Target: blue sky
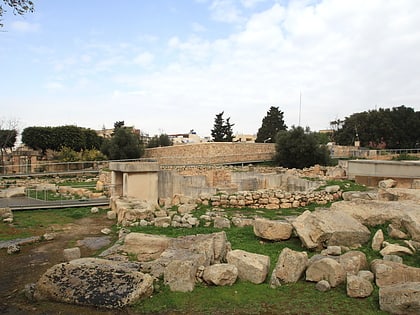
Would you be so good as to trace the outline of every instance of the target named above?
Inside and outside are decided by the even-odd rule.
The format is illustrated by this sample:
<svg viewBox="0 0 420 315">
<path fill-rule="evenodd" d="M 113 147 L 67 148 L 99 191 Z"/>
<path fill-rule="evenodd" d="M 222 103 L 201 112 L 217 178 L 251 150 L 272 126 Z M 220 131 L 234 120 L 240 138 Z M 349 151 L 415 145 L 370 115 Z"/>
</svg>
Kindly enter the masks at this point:
<svg viewBox="0 0 420 315">
<path fill-rule="evenodd" d="M 56 126 L 73 124 L 94 129 L 112 128 L 115 121 L 122 120 L 151 135 L 163 133 L 183 133 L 193 129 L 201 136 L 208 136 L 213 126 L 215 115 L 223 111 L 234 125 L 234 133 L 255 134 L 271 105 L 284 111 L 285 124 L 308 126 L 313 130 L 328 129 L 330 121 L 366 110 L 404 105 L 420 110 L 420 7 L 417 0 L 357 0 L 287 1 L 265 0 L 123 0 L 116 1 L 83 0 L 34 0 L 36 12 L 20 17 L 7 12 L 3 19 L 4 26 L 0 35 L 0 54 L 1 66 L 0 87 L 1 121 L 18 121 L 20 130 L 30 126 Z M 302 101 L 299 114 L 300 93 Z"/>
</svg>

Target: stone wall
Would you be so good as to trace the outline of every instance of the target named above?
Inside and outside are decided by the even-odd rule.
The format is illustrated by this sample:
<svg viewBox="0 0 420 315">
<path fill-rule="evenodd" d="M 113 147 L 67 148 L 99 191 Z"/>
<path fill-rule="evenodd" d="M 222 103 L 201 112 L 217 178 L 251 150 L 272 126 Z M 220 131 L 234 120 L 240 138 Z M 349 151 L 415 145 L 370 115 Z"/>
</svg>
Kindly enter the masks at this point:
<svg viewBox="0 0 420 315">
<path fill-rule="evenodd" d="M 149 158 L 156 159 L 160 165 L 194 165 L 248 163 L 260 162 L 273 160 L 275 152 L 275 144 L 271 143 L 246 143 L 222 142 L 218 143 L 212 142 L 210 143 L 204 143 L 180 145 L 176 145 L 167 147 L 151 148 L 145 150 L 144 158 Z"/>
<path fill-rule="evenodd" d="M 309 180 L 300 177 L 294 172 L 281 168 L 267 168 L 262 173 L 258 167 L 255 171 L 253 167 L 227 167 L 211 166 L 209 167 L 191 167 L 179 169 L 175 168 L 163 170 L 159 171 L 158 180 L 159 198 L 169 198 L 175 195 L 183 195 L 191 197 L 196 197 L 203 193 L 215 194 L 219 191 L 225 191 L 231 193 L 242 191 L 253 191 L 263 189 L 280 189 L 284 191 L 311 191 L 319 187 L 324 182 Z"/>
</svg>

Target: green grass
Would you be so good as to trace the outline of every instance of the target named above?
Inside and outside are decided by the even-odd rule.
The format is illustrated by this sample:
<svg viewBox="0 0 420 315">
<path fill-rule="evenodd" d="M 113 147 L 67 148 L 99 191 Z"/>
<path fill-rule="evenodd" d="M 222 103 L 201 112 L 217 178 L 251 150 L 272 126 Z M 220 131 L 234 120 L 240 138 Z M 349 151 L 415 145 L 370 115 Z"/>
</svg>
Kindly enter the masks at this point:
<svg viewBox="0 0 420 315">
<path fill-rule="evenodd" d="M 14 221 L 12 225 L 0 224 L 0 240 L 5 240 L 28 237 L 30 236 L 39 235 L 39 230 L 46 230 L 50 225 L 57 224 L 63 225 L 74 222 L 74 220 L 94 215 L 90 213 L 91 207 L 84 207 L 80 208 L 71 208 L 48 210 L 39 210 L 17 211 L 13 211 Z"/>
<path fill-rule="evenodd" d="M 266 283 L 258 285 L 243 281 L 239 281 L 232 286 L 216 287 L 202 284 L 196 285 L 193 292 L 184 293 L 180 292 L 171 292 L 168 287 L 159 282 L 158 288 L 151 297 L 138 302 L 132 309 L 136 314 L 240 314 L 293 314 L 298 315 L 309 314 L 313 315 L 360 314 L 389 314 L 378 309 L 377 293 L 366 299 L 354 299 L 346 297 L 345 287 L 341 286 L 330 291 L 322 293 L 315 289 L 315 284 L 302 281 L 294 284 L 280 286 L 279 288 L 273 289 Z"/>
<path fill-rule="evenodd" d="M 340 186 L 340 188 L 343 192 L 348 191 L 367 191 L 368 189 L 369 188 L 364 185 L 358 184 L 354 181 L 350 180 L 327 180 L 327 184 L 323 186 L 321 186 L 318 190 L 326 189 L 324 188 L 327 186 L 336 185 Z"/>
<path fill-rule="evenodd" d="M 301 281 L 295 284 L 285 285 L 275 289 L 269 287 L 269 279 L 281 251 L 286 247 L 299 251 L 305 250 L 296 236 L 286 241 L 278 242 L 265 241 L 255 236 L 252 226 L 243 228 L 233 227 L 225 230 L 232 249 L 240 249 L 255 253 L 269 256 L 271 264 L 270 272 L 265 283 L 258 285 L 243 281 L 239 281 L 231 287 L 218 287 L 201 284 L 197 285 L 193 292 L 184 293 L 178 292 L 172 292 L 161 281 L 157 283 L 156 289 L 152 297 L 137 303 L 133 308 L 136 313 L 147 314 L 160 314 L 164 313 L 177 314 L 185 313 L 190 314 L 303 314 L 387 314 L 379 310 L 377 292 L 367 299 L 353 299 L 346 296 L 344 285 L 325 293 L 318 292 L 312 283 Z M 204 234 L 221 231 L 219 229 L 200 227 L 192 229 L 184 228 L 161 228 L 149 226 L 132 228 L 131 232 L 138 232 L 165 235 L 169 237 L 175 237 L 194 234 Z M 308 252 L 309 257 L 316 253 Z"/>
</svg>

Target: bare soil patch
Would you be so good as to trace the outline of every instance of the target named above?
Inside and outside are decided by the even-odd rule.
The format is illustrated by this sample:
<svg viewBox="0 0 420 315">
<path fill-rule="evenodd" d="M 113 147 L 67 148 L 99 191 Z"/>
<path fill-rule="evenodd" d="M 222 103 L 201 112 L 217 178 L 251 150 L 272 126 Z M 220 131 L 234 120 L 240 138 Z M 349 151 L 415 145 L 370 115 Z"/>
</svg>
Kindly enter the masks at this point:
<svg viewBox="0 0 420 315">
<path fill-rule="evenodd" d="M 83 245 L 86 237 L 91 241 L 96 237 L 105 237 L 101 232 L 101 229 L 112 226 L 114 222 L 107 219 L 105 214 L 102 214 L 76 220 L 72 223 L 61 225 L 56 224 L 46 227 L 31 230 L 34 236 L 53 232 L 55 236 L 54 240 L 37 242 L 32 244 L 22 246 L 20 253 L 9 255 L 6 249 L 0 250 L 0 313 L 18 315 L 22 314 L 46 315 L 61 314 L 65 315 L 82 314 L 100 315 L 109 314 L 130 314 L 130 310 L 107 310 L 50 302 L 38 302 L 30 301 L 23 293 L 25 285 L 36 282 L 45 271 L 50 267 L 64 261 L 63 256 L 63 249 L 76 246 L 78 244 L 83 244 L 80 246 L 82 257 L 87 257 L 95 255 L 99 249 Z"/>
</svg>

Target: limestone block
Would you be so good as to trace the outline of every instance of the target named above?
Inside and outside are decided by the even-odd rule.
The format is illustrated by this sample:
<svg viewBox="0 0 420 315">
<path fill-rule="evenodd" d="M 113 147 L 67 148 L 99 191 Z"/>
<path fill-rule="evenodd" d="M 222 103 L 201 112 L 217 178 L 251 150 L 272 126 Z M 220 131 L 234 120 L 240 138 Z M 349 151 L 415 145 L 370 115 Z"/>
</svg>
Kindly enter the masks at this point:
<svg viewBox="0 0 420 315">
<path fill-rule="evenodd" d="M 330 290 L 331 288 L 331 287 L 328 281 L 325 280 L 321 280 L 317 282 L 316 286 L 315 286 L 318 291 L 322 292 L 326 292 Z"/>
<path fill-rule="evenodd" d="M 380 251 L 380 253 L 382 256 L 389 255 L 396 255 L 400 256 L 405 255 L 413 255 L 413 252 L 408 248 L 407 247 L 396 244 L 390 244 L 386 246 Z"/>
<path fill-rule="evenodd" d="M 167 216 L 168 217 L 156 217 L 154 221 L 154 225 L 158 227 L 166 227 L 170 226 L 171 222 L 171 218 Z"/>
<path fill-rule="evenodd" d="M 269 240 L 276 241 L 286 240 L 290 238 L 292 233 L 293 227 L 289 222 L 276 220 L 271 220 L 258 218 L 254 220 L 254 225 L 253 230 L 255 235 L 261 238 Z"/>
<path fill-rule="evenodd" d="M 308 263 L 308 256 L 306 252 L 300 252 L 292 250 L 288 248 L 284 248 L 279 255 L 277 263 L 275 268 L 273 271 L 273 275 L 280 280 L 280 283 L 296 283 L 300 279 L 301 279 L 307 267 Z"/>
<path fill-rule="evenodd" d="M 219 286 L 232 285 L 236 282 L 238 275 L 238 270 L 235 265 L 227 264 L 216 264 L 209 266 L 204 269 L 203 278 L 204 281 L 209 284 L 213 284 Z"/>
<path fill-rule="evenodd" d="M 374 251 L 380 251 L 382 244 L 384 240 L 384 235 L 382 230 L 380 229 L 378 229 L 374 235 L 372 239 L 372 243 L 371 246 Z"/>
<path fill-rule="evenodd" d="M 397 184 L 397 182 L 395 180 L 391 179 L 386 179 L 384 180 L 383 180 L 378 183 L 378 187 L 383 189 L 392 188 L 396 186 Z"/>
<path fill-rule="evenodd" d="M 171 291 L 180 292 L 186 292 L 193 291 L 195 284 L 195 278 L 198 268 L 194 261 L 188 260 L 172 260 L 164 270 L 164 283 L 168 285 Z"/>
<path fill-rule="evenodd" d="M 403 283 L 385 286 L 379 289 L 379 300 L 380 310 L 388 312 L 391 314 L 395 314 L 414 315 L 420 314 L 420 282 L 406 282 L 408 283 Z"/>
<path fill-rule="evenodd" d="M 375 274 L 376 284 L 380 287 L 408 282 L 420 282 L 420 268 L 413 267 L 402 264 L 397 262 L 387 261 L 377 259 L 371 262 L 371 271 Z"/>
<path fill-rule="evenodd" d="M 194 212 L 192 211 L 195 210 L 197 206 L 196 204 L 183 204 L 178 207 L 178 213 L 182 215 L 183 214 Z"/>
<path fill-rule="evenodd" d="M 226 228 L 230 228 L 230 220 L 228 218 L 222 217 L 216 217 L 214 220 L 214 227 L 217 228 L 222 229 Z"/>
<path fill-rule="evenodd" d="M 336 260 L 329 258 L 324 258 L 313 263 L 307 268 L 306 273 L 306 280 L 309 281 L 317 282 L 321 280 L 327 280 L 331 286 L 331 287 L 335 287 L 344 282 L 346 278 L 346 274 L 345 270 Z"/>
<path fill-rule="evenodd" d="M 111 210 L 109 211 L 107 211 L 107 219 L 111 220 L 115 220 L 117 217 L 117 213 Z"/>
<path fill-rule="evenodd" d="M 100 212 L 99 211 L 98 207 L 92 207 L 90 211 L 92 214 L 96 214 Z"/>
<path fill-rule="evenodd" d="M 125 264 L 120 262 L 94 258 L 85 258 L 70 261 L 69 263 L 64 263 L 53 266 L 44 273 L 36 284 L 34 294 L 35 300 L 52 300 L 67 303 L 98 307 L 113 308 L 119 308 L 136 303 L 139 299 L 150 296 L 153 291 L 153 279 L 150 275 L 144 274 L 136 270 L 138 267 Z"/>
<path fill-rule="evenodd" d="M 241 250 L 232 250 L 227 253 L 226 258 L 228 263 L 236 266 L 238 270 L 238 277 L 243 280 L 253 282 L 251 283 L 259 284 L 264 282 L 267 276 L 270 266 L 270 260 L 269 256 L 252 253 Z"/>
<path fill-rule="evenodd" d="M 359 271 L 364 269 L 368 269 L 368 264 L 366 255 L 363 252 L 359 251 L 349 251 L 339 257 L 339 262 L 343 267 L 347 274 L 350 274 L 357 275 Z"/>
<path fill-rule="evenodd" d="M 81 256 L 81 252 L 79 247 L 74 247 L 72 248 L 68 248 L 63 250 L 63 254 L 65 261 L 70 261 L 75 259 L 79 259 Z"/>
<path fill-rule="evenodd" d="M 340 190 L 340 186 L 338 185 L 333 185 L 325 187 L 325 191 L 328 193 L 335 193 L 339 191 Z"/>
<path fill-rule="evenodd" d="M 360 270 L 357 275 L 358 276 L 365 279 L 366 280 L 370 281 L 371 282 L 375 281 L 374 280 L 374 275 L 371 271 L 367 270 Z"/>
<path fill-rule="evenodd" d="M 245 218 L 237 217 L 233 217 L 232 220 L 231 220 L 234 226 L 238 227 L 253 226 L 254 220 L 255 219 Z"/>
<path fill-rule="evenodd" d="M 324 244 L 331 245 L 335 245 L 353 247 L 367 242 L 370 238 L 370 231 L 358 221 L 349 215 L 338 211 L 322 210 L 318 210 L 311 212 L 307 210 L 293 221 L 292 224 L 295 230 L 302 242 L 304 246 L 310 249 L 318 248 L 322 248 Z"/>
<path fill-rule="evenodd" d="M 358 298 L 362 298 L 367 297 L 371 295 L 373 291 L 373 287 L 371 282 L 361 277 L 354 275 L 348 275 L 347 277 L 346 290 L 347 294 L 349 297 Z"/>
<path fill-rule="evenodd" d="M 130 233 L 125 237 L 124 244 L 121 248 L 122 251 L 133 254 L 137 255 L 138 261 L 146 261 L 158 258 L 164 250 L 166 250 L 169 246 L 170 238 L 165 236 L 140 233 Z"/>
<path fill-rule="evenodd" d="M 321 251 L 321 255 L 324 255 L 329 256 L 327 255 L 337 256 L 341 255 L 342 251 L 342 248 L 339 246 L 327 246 L 327 248 Z"/>
<path fill-rule="evenodd" d="M 395 239 L 407 239 L 408 237 L 408 235 L 392 224 L 389 224 L 387 228 L 388 235 L 391 237 Z"/>
</svg>

